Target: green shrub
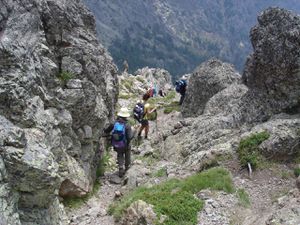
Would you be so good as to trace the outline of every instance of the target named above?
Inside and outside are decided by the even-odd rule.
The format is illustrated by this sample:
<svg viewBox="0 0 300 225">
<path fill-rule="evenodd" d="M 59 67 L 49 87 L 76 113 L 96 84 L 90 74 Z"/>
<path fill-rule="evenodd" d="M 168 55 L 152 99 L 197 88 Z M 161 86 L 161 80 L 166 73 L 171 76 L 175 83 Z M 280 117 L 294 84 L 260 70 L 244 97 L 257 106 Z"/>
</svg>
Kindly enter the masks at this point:
<svg viewBox="0 0 300 225">
<path fill-rule="evenodd" d="M 173 102 L 169 104 L 164 106 L 165 107 L 163 112 L 166 114 L 168 114 L 174 111 L 175 111 L 179 112 L 180 110 L 180 104 L 179 106 L 178 102 Z"/>
<path fill-rule="evenodd" d="M 146 83 L 145 79 L 140 76 L 136 76 L 136 78 L 139 82 L 144 83 Z"/>
<path fill-rule="evenodd" d="M 239 201 L 239 204 L 244 207 L 247 208 L 251 205 L 250 201 L 249 196 L 247 193 L 244 189 L 238 189 L 236 193 L 238 197 Z"/>
<path fill-rule="evenodd" d="M 152 174 L 150 175 L 153 177 L 163 177 L 167 175 L 167 173 L 166 168 L 160 168 L 160 169 L 156 171 Z"/>
<path fill-rule="evenodd" d="M 227 170 L 220 168 L 213 168 L 209 170 L 189 177 L 183 180 L 171 179 L 160 184 L 150 188 L 140 187 L 124 196 L 120 201 L 116 202 L 110 206 L 109 212 L 115 216 L 115 218 L 120 219 L 125 209 L 126 209 L 134 202 L 138 200 L 142 200 L 154 206 L 154 210 L 158 216 L 166 215 L 168 219 L 163 223 L 166 225 L 189 224 L 197 224 L 197 213 L 203 208 L 204 202 L 194 197 L 194 194 L 198 193 L 201 189 L 209 188 L 217 190 L 223 190 L 227 192 L 233 192 L 234 189 L 231 177 Z"/>
<path fill-rule="evenodd" d="M 294 174 L 290 171 L 286 170 L 282 171 L 281 172 L 281 178 L 284 179 L 288 179 L 292 177 L 293 175 Z"/>
<path fill-rule="evenodd" d="M 164 98 L 165 101 L 172 101 L 176 96 L 176 92 L 174 91 L 169 91 L 165 97 Z"/>
<path fill-rule="evenodd" d="M 96 176 L 98 177 L 103 176 L 109 164 L 110 158 L 110 156 L 108 152 L 106 150 L 100 161 L 98 167 L 96 171 Z"/>
<path fill-rule="evenodd" d="M 131 79 L 126 79 L 122 80 L 122 83 L 121 83 L 123 86 L 124 87 L 130 92 L 132 92 L 132 87 L 134 83 L 135 82 Z"/>
<path fill-rule="evenodd" d="M 126 99 L 126 100 L 131 98 L 132 95 L 124 93 L 120 93 L 118 97 L 120 99 Z"/>
<path fill-rule="evenodd" d="M 255 170 L 262 160 L 262 157 L 259 151 L 259 145 L 264 141 L 268 139 L 270 135 L 265 131 L 262 132 L 253 134 L 250 136 L 246 138 L 241 140 L 237 151 L 242 166 L 246 166 L 249 162 Z"/>
<path fill-rule="evenodd" d="M 147 102 L 148 103 L 151 105 L 156 105 L 160 100 L 160 99 L 155 97 L 151 97 Z"/>
<path fill-rule="evenodd" d="M 234 187 L 232 181 L 232 179 L 228 171 L 222 168 L 216 167 L 203 172 L 189 177 L 184 180 L 182 185 L 182 189 L 189 192 L 196 193 L 201 190 L 204 189 L 210 188 L 216 190 L 223 190 L 229 193 L 231 193 L 234 191 Z"/>
<path fill-rule="evenodd" d="M 75 77 L 74 74 L 70 73 L 72 72 L 67 71 L 63 71 L 57 76 L 60 81 L 64 84 L 68 83 L 66 82 Z"/>
<path fill-rule="evenodd" d="M 296 177 L 300 176 L 300 168 L 295 168 L 294 170 L 294 174 Z"/>
</svg>

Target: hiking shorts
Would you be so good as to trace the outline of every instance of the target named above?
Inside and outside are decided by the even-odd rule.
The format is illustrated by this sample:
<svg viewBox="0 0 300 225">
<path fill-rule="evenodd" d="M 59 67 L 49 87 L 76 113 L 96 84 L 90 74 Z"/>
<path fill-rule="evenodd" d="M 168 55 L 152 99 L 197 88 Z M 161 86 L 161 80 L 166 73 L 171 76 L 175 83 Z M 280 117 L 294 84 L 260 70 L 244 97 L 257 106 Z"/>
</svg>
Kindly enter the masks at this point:
<svg viewBox="0 0 300 225">
<path fill-rule="evenodd" d="M 149 125 L 149 121 L 145 119 L 141 120 L 141 125 L 144 126 L 145 126 Z"/>
</svg>

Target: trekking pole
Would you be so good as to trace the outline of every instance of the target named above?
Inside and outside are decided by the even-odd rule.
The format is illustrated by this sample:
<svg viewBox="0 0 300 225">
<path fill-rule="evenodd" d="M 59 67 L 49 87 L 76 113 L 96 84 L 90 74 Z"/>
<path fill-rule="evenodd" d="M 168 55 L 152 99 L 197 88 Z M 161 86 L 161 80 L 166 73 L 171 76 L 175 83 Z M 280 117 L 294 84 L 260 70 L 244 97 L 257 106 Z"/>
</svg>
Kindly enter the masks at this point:
<svg viewBox="0 0 300 225">
<path fill-rule="evenodd" d="M 252 178 L 252 168 L 250 163 L 247 163 L 249 171 L 249 177 Z"/>
</svg>

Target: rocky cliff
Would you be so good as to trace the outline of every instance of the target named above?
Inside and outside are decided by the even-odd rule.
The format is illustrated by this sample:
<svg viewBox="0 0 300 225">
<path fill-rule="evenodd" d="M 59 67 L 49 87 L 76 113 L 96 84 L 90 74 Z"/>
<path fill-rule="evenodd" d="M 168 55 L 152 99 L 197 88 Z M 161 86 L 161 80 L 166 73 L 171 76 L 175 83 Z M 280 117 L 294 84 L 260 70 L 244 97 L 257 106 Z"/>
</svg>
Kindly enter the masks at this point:
<svg viewBox="0 0 300 225">
<path fill-rule="evenodd" d="M 100 142 L 103 127 L 111 120 L 118 93 L 116 71 L 112 59 L 98 42 L 95 36 L 95 23 L 92 15 L 80 1 L 37 0 L 0 0 L 0 6 L 0 143 L 0 224 L 50 224 L 67 224 L 64 210 L 59 200 L 59 196 L 81 196 L 91 191 L 95 177 L 95 171 L 99 158 L 99 149 L 103 148 Z"/>
</svg>

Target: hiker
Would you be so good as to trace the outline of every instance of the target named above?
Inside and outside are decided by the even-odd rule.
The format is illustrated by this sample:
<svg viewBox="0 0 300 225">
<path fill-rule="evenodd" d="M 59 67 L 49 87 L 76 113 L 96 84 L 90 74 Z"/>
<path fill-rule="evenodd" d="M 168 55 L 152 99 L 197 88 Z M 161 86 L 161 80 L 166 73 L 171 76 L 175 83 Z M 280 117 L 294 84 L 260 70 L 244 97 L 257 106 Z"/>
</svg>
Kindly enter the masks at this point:
<svg viewBox="0 0 300 225">
<path fill-rule="evenodd" d="M 165 97 L 166 95 L 166 94 L 161 88 L 158 92 L 158 95 L 162 96 L 160 97 Z"/>
<path fill-rule="evenodd" d="M 138 133 L 138 138 L 141 138 L 142 131 L 145 130 L 145 139 L 148 139 L 149 127 L 149 120 L 155 120 L 157 116 L 156 107 L 152 108 L 151 107 L 149 103 L 146 103 L 144 106 L 144 113 L 143 117 L 141 121 L 141 126 Z"/>
<path fill-rule="evenodd" d="M 153 97 L 155 93 L 154 94 L 155 91 L 153 87 L 151 87 L 147 90 L 147 94 L 148 93 L 150 97 Z"/>
<path fill-rule="evenodd" d="M 148 88 L 145 94 L 144 94 L 142 98 L 145 103 L 149 98 L 153 97 L 154 92 L 153 88 L 149 88 L 149 90 Z"/>
<path fill-rule="evenodd" d="M 142 100 L 138 100 L 133 110 L 133 115 L 135 120 L 139 123 L 141 123 L 142 119 L 143 119 L 144 111 L 144 101 Z"/>
<path fill-rule="evenodd" d="M 180 98 L 179 105 L 182 105 L 183 102 L 185 97 L 186 90 L 187 84 L 186 77 L 184 77 L 179 80 L 175 82 L 175 88 L 176 92 L 178 92 L 181 96 Z"/>
<path fill-rule="evenodd" d="M 127 122 L 127 120 L 130 116 L 129 110 L 126 108 L 121 108 L 117 115 L 118 116 L 114 124 L 110 124 L 103 132 L 108 133 L 112 132 L 111 141 L 111 143 L 117 153 L 117 161 L 119 169 L 119 177 L 123 177 L 125 173 L 129 168 L 131 163 L 131 149 L 130 142 L 133 137 L 133 135 L 131 127 Z M 125 171 L 124 168 L 124 155 L 125 157 Z"/>
<path fill-rule="evenodd" d="M 142 98 L 144 102 L 148 102 L 147 101 L 150 97 L 150 95 L 147 91 L 143 96 Z"/>
<path fill-rule="evenodd" d="M 127 60 L 124 60 L 123 64 L 124 70 L 123 72 L 126 73 L 128 73 L 129 67 Z"/>
</svg>

